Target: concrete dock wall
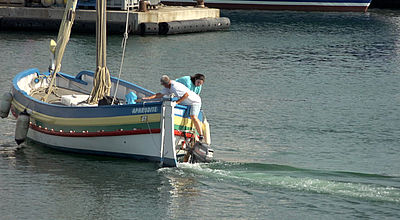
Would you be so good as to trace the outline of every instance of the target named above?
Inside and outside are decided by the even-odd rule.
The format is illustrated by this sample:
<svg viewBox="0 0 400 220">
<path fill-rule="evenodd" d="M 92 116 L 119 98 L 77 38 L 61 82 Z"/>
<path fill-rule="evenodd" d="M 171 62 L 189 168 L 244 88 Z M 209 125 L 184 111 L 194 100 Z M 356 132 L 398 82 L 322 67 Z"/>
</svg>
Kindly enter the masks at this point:
<svg viewBox="0 0 400 220">
<path fill-rule="evenodd" d="M 51 8 L 12 7 L 0 6 L 0 28 L 17 29 L 46 29 L 50 30 L 54 29 L 58 30 L 59 25 L 63 16 L 64 8 L 57 7 Z M 141 23 L 151 22 L 156 23 L 175 21 L 193 20 L 207 18 L 219 18 L 220 14 L 220 10 L 218 9 L 204 8 L 172 6 L 166 6 L 145 12 L 131 11 L 129 17 L 129 21 L 130 33 L 138 33 L 140 32 L 139 28 Z M 95 30 L 96 12 L 92 10 L 77 9 L 74 27 L 75 31 L 91 32 Z M 125 28 L 126 11 L 114 11 L 108 10 L 107 13 L 108 29 L 112 32 L 124 32 Z"/>
</svg>

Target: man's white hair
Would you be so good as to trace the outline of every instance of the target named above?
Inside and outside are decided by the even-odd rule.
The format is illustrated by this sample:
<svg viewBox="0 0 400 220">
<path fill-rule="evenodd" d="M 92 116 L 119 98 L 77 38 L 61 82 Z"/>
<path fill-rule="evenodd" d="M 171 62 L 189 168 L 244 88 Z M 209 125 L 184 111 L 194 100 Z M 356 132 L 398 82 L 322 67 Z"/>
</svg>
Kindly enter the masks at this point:
<svg viewBox="0 0 400 220">
<path fill-rule="evenodd" d="M 169 85 L 170 79 L 167 75 L 163 75 L 160 79 L 161 84 L 167 85 L 168 83 Z"/>
</svg>

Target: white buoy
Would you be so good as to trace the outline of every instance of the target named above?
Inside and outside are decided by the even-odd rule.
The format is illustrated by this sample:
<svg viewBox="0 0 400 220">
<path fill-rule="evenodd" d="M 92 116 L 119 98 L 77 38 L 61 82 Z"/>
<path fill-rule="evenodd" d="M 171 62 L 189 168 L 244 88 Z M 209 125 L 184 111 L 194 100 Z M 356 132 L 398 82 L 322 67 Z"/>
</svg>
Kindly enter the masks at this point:
<svg viewBox="0 0 400 220">
<path fill-rule="evenodd" d="M 11 104 L 13 97 L 11 93 L 8 92 L 3 94 L 0 104 L 0 116 L 1 118 L 5 118 L 8 117 L 11 105 Z"/>
<path fill-rule="evenodd" d="M 205 116 L 204 115 L 204 120 L 203 122 L 204 126 L 203 128 L 204 142 L 209 145 L 211 145 L 211 141 L 210 128 L 209 124 Z"/>
<path fill-rule="evenodd" d="M 27 134 L 29 127 L 30 118 L 29 114 L 25 111 L 22 111 L 18 116 L 16 124 L 15 135 L 15 140 L 18 145 L 24 142 L 27 136 Z"/>
</svg>

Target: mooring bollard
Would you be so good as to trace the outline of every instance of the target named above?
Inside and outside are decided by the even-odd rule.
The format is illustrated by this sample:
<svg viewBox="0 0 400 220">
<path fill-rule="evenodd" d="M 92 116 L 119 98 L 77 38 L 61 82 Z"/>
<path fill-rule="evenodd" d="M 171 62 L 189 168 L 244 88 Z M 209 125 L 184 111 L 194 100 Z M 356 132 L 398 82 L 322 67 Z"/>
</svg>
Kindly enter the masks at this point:
<svg viewBox="0 0 400 220">
<path fill-rule="evenodd" d="M 144 0 L 140 0 L 139 3 L 139 12 L 147 12 L 148 10 L 147 5 L 148 7 L 149 2 Z"/>
<path fill-rule="evenodd" d="M 205 7 L 204 0 L 196 0 L 197 2 L 197 3 L 196 7 L 200 8 L 204 8 Z"/>
</svg>

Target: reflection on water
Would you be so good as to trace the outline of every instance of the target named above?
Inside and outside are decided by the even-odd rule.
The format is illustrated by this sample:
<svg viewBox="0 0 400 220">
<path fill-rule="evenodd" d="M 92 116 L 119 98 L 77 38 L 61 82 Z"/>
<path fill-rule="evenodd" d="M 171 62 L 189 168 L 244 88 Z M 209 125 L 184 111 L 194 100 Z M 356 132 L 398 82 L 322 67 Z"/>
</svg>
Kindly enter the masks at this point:
<svg viewBox="0 0 400 220">
<path fill-rule="evenodd" d="M 53 216 L 68 216 L 72 218 L 79 217 L 78 213 L 83 211 L 84 216 L 96 218 L 119 217 L 126 218 L 127 211 L 138 212 L 143 216 L 153 216 L 146 212 L 147 208 L 153 208 L 158 216 L 164 216 L 167 210 L 163 202 L 169 199 L 169 191 L 159 187 L 166 184 L 168 188 L 168 180 L 155 171 L 159 168 L 153 163 L 145 163 L 128 160 L 113 159 L 97 157 L 90 157 L 78 155 L 61 153 L 30 144 L 22 150 L 14 151 L 10 150 L 0 152 L 8 157 L 3 159 L 2 168 L 7 161 L 10 167 L 15 168 L 14 174 L 19 176 L 16 183 L 16 178 L 8 178 L 2 174 L 0 180 L 8 190 L 12 190 L 13 197 L 21 197 L 22 200 L 50 205 L 53 201 L 58 203 L 59 210 L 54 210 Z M 19 190 L 32 192 L 30 196 L 33 200 L 23 198 L 27 196 Z M 9 187 L 9 185 L 19 185 L 19 187 Z M 19 216 L 29 216 L 18 212 Z M 38 217 L 43 215 L 36 213 Z M 47 212 L 42 216 L 48 216 Z M 35 204 L 24 204 L 30 206 Z M 12 207 L 1 207 L 5 209 Z"/>
<path fill-rule="evenodd" d="M 399 36 L 400 12 L 370 9 L 369 13 L 328 13 L 241 11 L 222 11 L 222 16 L 230 17 L 232 24 L 230 31 L 168 36 L 129 37 L 122 78 L 154 91 L 161 90 L 158 80 L 161 74 L 168 74 L 174 78 L 201 72 L 207 77 L 202 94 L 203 107 L 211 126 L 215 156 L 219 162 L 206 165 L 183 165 L 175 169 L 159 169 L 157 164 L 63 153 L 30 144 L 17 147 L 13 141 L 15 121 L 10 118 L 1 120 L 0 145 L 0 212 L 5 219 L 81 219 L 327 219 L 334 217 L 346 219 L 365 218 L 380 219 L 399 218 L 399 172 L 400 168 L 398 147 L 400 142 L 400 77 Z M 55 33 L 0 32 L 0 89 L 4 92 L 9 91 L 12 78 L 19 71 L 33 67 L 46 70 L 48 66 L 48 39 L 57 37 Z M 74 34 L 66 51 L 62 66 L 64 72 L 74 74 L 82 70 L 95 70 L 95 36 Z M 108 43 L 108 63 L 112 74 L 118 73 L 121 56 L 121 36 L 110 36 Z"/>
</svg>

